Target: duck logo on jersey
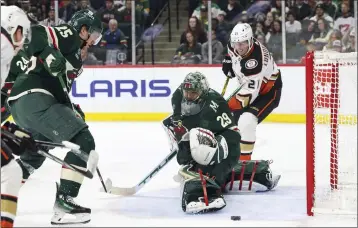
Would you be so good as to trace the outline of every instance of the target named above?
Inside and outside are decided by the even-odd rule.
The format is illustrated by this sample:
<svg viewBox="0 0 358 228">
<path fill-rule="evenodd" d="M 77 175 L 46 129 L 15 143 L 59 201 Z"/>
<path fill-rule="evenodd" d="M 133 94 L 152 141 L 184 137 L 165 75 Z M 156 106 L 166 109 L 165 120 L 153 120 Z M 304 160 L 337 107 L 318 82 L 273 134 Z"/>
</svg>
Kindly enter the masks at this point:
<svg viewBox="0 0 358 228">
<path fill-rule="evenodd" d="M 255 68 L 258 64 L 257 60 L 253 59 L 248 60 L 245 64 L 245 68 L 247 69 L 251 69 Z"/>
</svg>

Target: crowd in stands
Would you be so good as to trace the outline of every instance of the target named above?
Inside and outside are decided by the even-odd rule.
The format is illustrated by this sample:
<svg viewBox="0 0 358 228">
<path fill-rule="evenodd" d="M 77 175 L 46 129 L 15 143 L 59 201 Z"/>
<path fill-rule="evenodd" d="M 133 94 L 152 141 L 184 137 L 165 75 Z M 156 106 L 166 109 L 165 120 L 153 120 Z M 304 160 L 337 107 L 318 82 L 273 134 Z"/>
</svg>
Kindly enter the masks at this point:
<svg viewBox="0 0 358 228">
<path fill-rule="evenodd" d="M 132 17 L 131 13 L 132 7 L 132 1 L 135 1 L 136 38 L 139 40 L 142 32 L 147 28 L 165 4 L 167 0 L 58 0 L 58 20 L 56 24 L 55 19 L 55 8 L 53 0 L 2 0 L 1 5 L 16 5 L 22 8 L 28 15 L 31 20 L 40 24 L 47 26 L 53 26 L 67 23 L 74 13 L 83 9 L 89 9 L 96 13 L 103 22 L 103 28 L 102 39 L 99 45 L 92 47 L 89 51 L 85 64 L 117 64 L 124 63 L 131 59 L 131 29 Z"/>
<path fill-rule="evenodd" d="M 283 0 L 211 0 L 211 12 L 208 12 L 208 0 L 180 0 L 188 2 L 188 19 L 187 28 L 182 33 L 178 46 L 171 63 L 208 63 L 209 45 L 207 34 L 211 34 L 212 56 L 212 63 L 220 63 L 227 51 L 227 45 L 232 28 L 238 23 L 248 23 L 252 26 L 255 38 L 267 47 L 277 62 L 282 62 L 282 42 L 283 44 L 281 9 Z M 132 1 L 135 1 L 136 40 L 139 41 L 141 35 L 158 14 L 168 0 L 59 0 L 59 17 L 56 25 L 55 20 L 55 9 L 53 0 L 2 0 L 2 4 L 10 5 L 14 4 L 19 6 L 25 10 L 31 19 L 44 25 L 51 26 L 62 24 L 67 22 L 76 11 L 88 8 L 95 12 L 103 22 L 104 27 L 102 40 L 99 45 L 90 48 L 85 64 L 117 64 L 124 63 L 131 59 L 131 24 L 132 18 L 131 13 Z M 329 50 L 341 52 L 351 52 L 356 50 L 353 10 L 353 0 L 285 0 L 285 21 L 286 53 L 287 63 L 300 63 L 307 50 Z M 208 31 L 208 13 L 211 13 L 211 31 Z"/>
<path fill-rule="evenodd" d="M 353 0 L 285 0 L 285 19 L 286 53 L 287 63 L 299 63 L 303 61 L 306 51 L 313 50 L 328 50 L 340 52 L 351 52 L 355 51 L 355 22 L 353 14 Z M 267 47 L 272 54 L 274 58 L 278 63 L 282 62 L 282 44 L 283 40 L 282 31 L 282 5 L 283 0 L 274 0 L 270 1 L 258 0 L 213 0 L 211 3 L 212 29 L 211 34 L 212 44 L 212 55 L 213 63 L 220 63 L 226 53 L 226 47 L 232 28 L 238 23 L 248 23 L 252 26 L 255 38 Z M 189 0 L 188 23 L 186 30 L 182 34 L 179 46 L 172 60 L 172 63 L 208 63 L 208 0 Z"/>
</svg>

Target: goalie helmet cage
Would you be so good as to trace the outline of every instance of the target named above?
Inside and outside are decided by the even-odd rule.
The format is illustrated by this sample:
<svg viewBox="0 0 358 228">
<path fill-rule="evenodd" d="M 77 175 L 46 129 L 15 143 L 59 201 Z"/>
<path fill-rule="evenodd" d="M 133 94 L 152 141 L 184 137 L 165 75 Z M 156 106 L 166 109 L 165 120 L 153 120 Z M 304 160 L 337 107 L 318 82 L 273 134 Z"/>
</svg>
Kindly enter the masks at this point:
<svg viewBox="0 0 358 228">
<path fill-rule="evenodd" d="M 345 216 L 357 218 L 357 53 L 317 52 L 308 52 L 306 55 L 306 170 L 307 214 L 311 216 L 319 214 Z"/>
</svg>

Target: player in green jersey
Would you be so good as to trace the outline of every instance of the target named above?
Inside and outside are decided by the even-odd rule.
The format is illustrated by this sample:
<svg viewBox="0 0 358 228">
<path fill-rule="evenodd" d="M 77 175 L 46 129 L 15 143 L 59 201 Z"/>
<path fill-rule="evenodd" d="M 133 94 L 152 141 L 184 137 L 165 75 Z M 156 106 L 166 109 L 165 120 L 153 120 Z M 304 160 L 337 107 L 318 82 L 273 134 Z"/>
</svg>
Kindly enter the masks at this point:
<svg viewBox="0 0 358 228">
<path fill-rule="evenodd" d="M 55 142 L 70 141 L 80 146 L 81 150 L 89 154 L 95 154 L 95 141 L 85 122 L 83 113 L 75 108 L 69 99 L 68 93 L 75 78 L 79 76 L 83 70 L 81 54 L 82 49 L 97 43 L 101 39 L 102 23 L 91 10 L 86 9 L 76 12 L 67 24 L 51 27 L 36 25 L 32 27 L 32 39 L 29 45 L 32 53 L 26 72 L 18 76 L 9 95 L 8 102 L 12 116 L 17 124 L 31 132 L 35 139 L 42 140 L 47 140 Z M 57 189 L 54 213 L 51 224 L 64 224 L 85 223 L 90 221 L 91 209 L 76 204 L 73 199 L 78 195 L 84 176 L 62 167 L 60 184 L 56 183 Z M 23 178 L 27 179 L 33 171 L 42 165 L 44 157 L 24 154 L 18 161 L 23 169 Z M 71 152 L 68 152 L 64 159 L 68 163 L 86 170 L 88 164 Z M 66 214 L 72 214 L 76 218 L 64 219 Z"/>
<path fill-rule="evenodd" d="M 234 182 L 241 182 L 241 187 L 243 191 L 243 185 L 250 186 L 250 190 L 255 190 L 251 185 L 260 186 L 262 190 L 270 190 L 276 186 L 279 178 L 272 178 L 271 172 L 269 168 L 269 162 L 264 160 L 239 162 L 241 137 L 226 100 L 218 93 L 209 87 L 206 77 L 199 72 L 188 73 L 181 85 L 173 94 L 172 99 L 173 115 L 163 121 L 163 124 L 175 138 L 177 144 L 177 160 L 181 167 L 177 177 L 180 177 L 182 186 L 182 208 L 185 213 L 201 213 L 220 210 L 226 206 L 223 194 L 232 187 Z"/>
<path fill-rule="evenodd" d="M 2 123 L 11 115 L 9 111 L 6 107 L 6 100 L 10 92 L 14 82 L 19 74 L 26 72 L 28 63 L 29 63 L 28 53 L 26 53 L 25 48 L 24 46 L 23 49 L 19 50 L 17 54 L 18 55 L 15 55 L 11 62 L 8 76 L 5 81 L 3 88 L 1 88 L 1 123 Z"/>
</svg>

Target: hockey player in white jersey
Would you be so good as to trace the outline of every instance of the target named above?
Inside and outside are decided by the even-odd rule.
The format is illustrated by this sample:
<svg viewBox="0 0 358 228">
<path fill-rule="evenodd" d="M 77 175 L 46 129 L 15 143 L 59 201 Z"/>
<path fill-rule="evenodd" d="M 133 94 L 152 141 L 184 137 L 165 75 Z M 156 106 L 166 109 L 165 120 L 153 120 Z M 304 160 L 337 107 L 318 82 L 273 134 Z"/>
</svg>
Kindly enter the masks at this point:
<svg viewBox="0 0 358 228">
<path fill-rule="evenodd" d="M 3 87 L 6 78 L 9 72 L 11 60 L 16 54 L 19 49 L 21 49 L 23 44 L 24 44 L 25 40 L 30 41 L 31 35 L 30 21 L 24 11 L 16 6 L 13 5 L 9 6 L 2 6 L 1 9 L 1 76 L 1 87 Z"/>
<path fill-rule="evenodd" d="M 13 227 L 13 223 L 16 215 L 17 207 L 17 198 L 19 190 L 21 186 L 22 176 L 22 172 L 21 168 L 13 158 L 12 154 L 14 153 L 18 155 L 26 149 L 34 150 L 34 144 L 32 138 L 23 130 L 19 128 L 14 124 L 6 123 L 1 129 L 1 227 Z M 9 72 L 11 60 L 24 43 L 25 39 L 30 40 L 30 22 L 23 10 L 15 6 L 1 6 L 1 76 L 0 74 L 2 88 Z M 13 133 L 13 137 L 7 137 Z M 8 134 L 4 135 L 5 131 Z"/>
<path fill-rule="evenodd" d="M 251 156 L 253 151 L 256 139 L 256 131 L 257 125 L 263 121 L 279 104 L 281 95 L 282 83 L 280 72 L 273 58 L 265 46 L 262 45 L 259 41 L 254 38 L 251 26 L 246 23 L 235 25 L 230 36 L 230 41 L 227 46 L 228 50 L 228 54 L 224 59 L 222 68 L 223 72 L 227 77 L 236 78 L 239 87 L 243 87 L 227 102 L 233 114 L 241 135 L 241 153 L 240 160 L 251 160 Z"/>
</svg>

